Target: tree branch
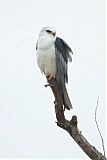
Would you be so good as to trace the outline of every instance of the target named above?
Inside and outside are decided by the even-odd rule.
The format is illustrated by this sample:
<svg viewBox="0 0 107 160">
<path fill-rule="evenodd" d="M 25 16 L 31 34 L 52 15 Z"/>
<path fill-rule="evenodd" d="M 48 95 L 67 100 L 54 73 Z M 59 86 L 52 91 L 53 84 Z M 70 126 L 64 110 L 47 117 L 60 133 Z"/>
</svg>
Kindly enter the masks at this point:
<svg viewBox="0 0 107 160">
<path fill-rule="evenodd" d="M 72 116 L 71 120 L 70 121 L 66 119 L 65 118 L 63 108 L 62 98 L 60 92 L 60 90 L 57 84 L 56 79 L 53 79 L 48 81 L 53 93 L 55 98 L 55 110 L 57 122 L 57 125 L 68 132 L 70 135 L 81 148 L 92 160 L 107 160 L 105 156 L 104 156 L 93 146 L 89 143 L 79 130 L 77 126 L 77 117 L 76 115 Z"/>
<path fill-rule="evenodd" d="M 103 150 L 104 155 L 105 157 L 105 150 L 104 141 L 100 130 L 97 122 L 97 111 L 99 99 L 99 98 L 98 96 L 97 103 L 95 110 L 95 121 L 99 134 L 101 138 Z"/>
</svg>

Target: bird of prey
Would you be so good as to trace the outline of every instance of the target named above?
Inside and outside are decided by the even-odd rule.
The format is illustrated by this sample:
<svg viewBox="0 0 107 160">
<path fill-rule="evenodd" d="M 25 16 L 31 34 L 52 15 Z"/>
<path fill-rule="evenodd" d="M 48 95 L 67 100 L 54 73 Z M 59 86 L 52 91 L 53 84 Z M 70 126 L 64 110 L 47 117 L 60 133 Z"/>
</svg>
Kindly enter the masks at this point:
<svg viewBox="0 0 107 160">
<path fill-rule="evenodd" d="M 45 27 L 40 31 L 38 40 L 36 45 L 37 55 L 37 63 L 42 73 L 44 73 L 47 78 L 48 76 L 48 80 L 51 80 L 52 76 L 54 78 L 56 78 L 56 80 L 60 89 L 60 92 L 62 97 L 64 109 L 66 109 L 65 108 L 69 110 L 72 108 L 72 104 L 71 103 L 67 92 L 65 83 L 69 82 L 68 81 L 68 76 L 67 71 L 68 59 L 71 63 L 72 59 L 72 58 L 70 54 L 70 53 L 73 54 L 73 53 L 71 49 L 66 42 L 62 39 L 56 36 L 56 31 L 53 27 L 49 26 Z"/>
</svg>

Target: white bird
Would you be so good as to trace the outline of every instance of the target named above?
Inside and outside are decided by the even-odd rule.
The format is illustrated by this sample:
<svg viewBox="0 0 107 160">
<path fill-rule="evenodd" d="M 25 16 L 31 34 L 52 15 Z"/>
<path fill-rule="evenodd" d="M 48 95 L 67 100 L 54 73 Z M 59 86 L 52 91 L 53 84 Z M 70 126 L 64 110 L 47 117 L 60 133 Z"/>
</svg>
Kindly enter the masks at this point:
<svg viewBox="0 0 107 160">
<path fill-rule="evenodd" d="M 54 28 L 49 26 L 45 27 L 40 31 L 40 32 L 38 40 L 36 45 L 37 53 L 37 62 L 40 69 L 42 73 L 44 73 L 47 78 L 48 76 L 48 80 L 51 80 L 52 77 L 56 78 L 58 84 L 60 89 L 63 102 L 64 108 L 65 108 L 69 110 L 72 108 L 72 105 L 69 98 L 66 88 L 65 83 L 69 82 L 68 81 L 67 67 L 68 61 L 72 61 L 71 55 L 69 54 L 71 51 L 72 55 L 73 53 L 71 49 L 65 41 L 58 37 L 56 37 L 56 32 Z"/>
</svg>

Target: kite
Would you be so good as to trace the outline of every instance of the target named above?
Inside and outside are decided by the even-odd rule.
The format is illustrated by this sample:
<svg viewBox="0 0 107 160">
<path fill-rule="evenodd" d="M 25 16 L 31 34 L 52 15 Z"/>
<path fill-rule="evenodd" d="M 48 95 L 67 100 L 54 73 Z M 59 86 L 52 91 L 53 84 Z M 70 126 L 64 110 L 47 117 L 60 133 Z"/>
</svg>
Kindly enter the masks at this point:
<svg viewBox="0 0 107 160">
<path fill-rule="evenodd" d="M 49 81 L 50 80 L 53 78 L 56 78 L 57 83 L 60 89 L 60 91 L 62 98 L 64 109 L 66 108 L 66 109 L 70 110 L 72 107 L 72 105 L 69 98 L 66 87 L 66 83 L 68 83 L 68 75 L 67 71 L 68 65 L 68 61 L 70 62 L 72 61 L 72 57 L 71 57 L 70 53 L 73 54 L 72 50 L 71 49 L 67 43 L 62 39 L 56 36 L 56 30 L 52 27 L 48 26 L 46 27 L 45 27 L 40 31 L 38 40 L 37 41 L 36 47 L 37 53 L 37 62 L 39 69 L 40 67 L 41 72 L 45 74 L 46 78 L 47 76 Z"/>
</svg>

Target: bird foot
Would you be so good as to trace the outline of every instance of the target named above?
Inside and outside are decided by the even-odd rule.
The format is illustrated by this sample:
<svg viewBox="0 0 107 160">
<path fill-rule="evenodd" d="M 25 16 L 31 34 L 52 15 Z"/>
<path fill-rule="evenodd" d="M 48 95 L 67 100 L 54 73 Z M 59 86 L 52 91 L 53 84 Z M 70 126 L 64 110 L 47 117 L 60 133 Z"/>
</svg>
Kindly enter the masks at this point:
<svg viewBox="0 0 107 160">
<path fill-rule="evenodd" d="M 55 76 L 51 74 L 50 73 L 47 77 L 47 81 L 48 79 L 47 83 L 48 81 L 49 83 L 43 86 L 47 87 L 49 86 L 52 87 L 55 85 L 49 80 L 53 80 L 51 79 L 56 77 Z"/>
</svg>

